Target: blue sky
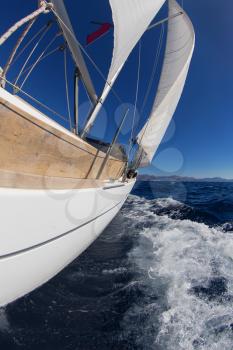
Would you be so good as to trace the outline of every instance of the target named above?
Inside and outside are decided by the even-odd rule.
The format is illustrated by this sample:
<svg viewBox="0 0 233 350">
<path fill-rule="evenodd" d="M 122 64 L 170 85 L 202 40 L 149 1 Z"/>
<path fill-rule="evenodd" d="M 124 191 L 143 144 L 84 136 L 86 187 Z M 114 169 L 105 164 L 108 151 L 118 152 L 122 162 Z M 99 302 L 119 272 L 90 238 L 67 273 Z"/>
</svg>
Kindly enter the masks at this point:
<svg viewBox="0 0 233 350">
<path fill-rule="evenodd" d="M 202 177 L 210 177 L 219 176 L 229 178 L 233 178 L 233 79 L 233 45 L 232 24 L 233 2 L 228 0 L 184 0 L 184 7 L 192 20 L 196 33 L 196 47 L 190 71 L 183 95 L 171 125 L 159 149 L 152 166 L 143 170 L 143 172 L 160 174 L 164 175 L 175 174 Z M 46 60 L 34 71 L 31 78 L 25 85 L 24 89 L 64 115 L 67 115 L 65 99 L 63 53 L 59 52 Z M 89 22 L 93 20 L 106 21 L 111 21 L 111 12 L 107 0 L 89 1 L 82 1 L 66 0 L 74 28 L 81 43 L 85 44 L 86 35 L 97 28 Z M 160 27 L 147 33 L 142 40 L 142 66 L 139 95 L 139 109 L 142 102 L 151 72 L 160 31 Z M 92 134 L 107 140 L 113 133 L 125 106 L 121 106 L 112 94 L 106 102 L 105 107 L 98 118 Z M 138 46 L 131 55 L 116 84 L 115 89 L 126 104 L 134 104 L 138 56 Z M 17 20 L 31 11 L 36 7 L 37 1 L 12 0 L 1 4 L 0 22 L 2 32 Z M 111 33 L 87 48 L 88 54 L 93 58 L 106 76 L 111 59 L 113 39 Z M 80 123 L 83 123 L 90 107 L 85 92 L 81 89 L 80 96 Z M 138 130 L 147 117 L 152 104 L 157 82 L 155 81 L 148 103 L 147 107 L 137 123 Z M 5 46 L 0 48 L 0 65 L 4 65 L 11 46 L 17 37 L 15 34 Z M 92 78 L 99 93 L 105 84 L 93 67 L 88 63 Z M 125 142 L 129 136 L 132 117 L 131 112 L 121 135 L 121 142 Z M 51 30 L 40 48 L 35 54 L 34 59 L 53 36 L 57 30 L 55 25 Z M 19 60 L 13 67 L 8 78 L 13 80 L 22 62 Z M 46 20 L 46 16 L 42 16 L 32 29 L 32 35 L 40 28 Z M 73 67 L 69 57 L 69 73 L 70 83 L 69 87 L 72 95 L 72 85 Z M 157 17 L 158 19 L 166 16 L 166 5 Z M 63 38 L 59 38 L 52 48 L 63 42 Z"/>
</svg>

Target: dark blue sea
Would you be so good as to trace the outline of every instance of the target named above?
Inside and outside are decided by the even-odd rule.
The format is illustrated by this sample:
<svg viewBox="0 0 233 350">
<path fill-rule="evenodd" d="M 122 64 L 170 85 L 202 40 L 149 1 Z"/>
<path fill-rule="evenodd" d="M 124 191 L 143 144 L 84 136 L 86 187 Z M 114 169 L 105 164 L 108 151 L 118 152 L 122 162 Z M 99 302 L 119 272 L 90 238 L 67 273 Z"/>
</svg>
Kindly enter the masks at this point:
<svg viewBox="0 0 233 350">
<path fill-rule="evenodd" d="M 128 349 L 138 350 L 233 350 L 233 183 L 203 183 L 139 182 L 120 213 L 95 243 L 82 255 L 51 281 L 29 295 L 0 310 L 0 350 L 124 350 Z"/>
</svg>

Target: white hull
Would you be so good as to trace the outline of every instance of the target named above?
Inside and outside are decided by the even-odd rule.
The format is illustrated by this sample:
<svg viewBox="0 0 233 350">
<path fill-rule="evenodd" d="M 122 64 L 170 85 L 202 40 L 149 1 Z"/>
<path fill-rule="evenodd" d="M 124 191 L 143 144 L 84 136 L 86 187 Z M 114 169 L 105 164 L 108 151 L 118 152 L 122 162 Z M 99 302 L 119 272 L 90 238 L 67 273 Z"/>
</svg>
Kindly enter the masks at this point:
<svg viewBox="0 0 233 350">
<path fill-rule="evenodd" d="M 4 188 L 0 189 L 0 219 L 1 223 L 0 240 L 0 279 L 1 283 L 0 294 L 0 306 L 5 305 L 28 293 L 49 280 L 83 252 L 101 233 L 115 216 L 123 205 L 134 184 L 134 180 L 123 184 L 119 182 L 107 183 L 104 188 L 77 189 L 53 191 L 43 190 L 29 190 Z"/>
</svg>

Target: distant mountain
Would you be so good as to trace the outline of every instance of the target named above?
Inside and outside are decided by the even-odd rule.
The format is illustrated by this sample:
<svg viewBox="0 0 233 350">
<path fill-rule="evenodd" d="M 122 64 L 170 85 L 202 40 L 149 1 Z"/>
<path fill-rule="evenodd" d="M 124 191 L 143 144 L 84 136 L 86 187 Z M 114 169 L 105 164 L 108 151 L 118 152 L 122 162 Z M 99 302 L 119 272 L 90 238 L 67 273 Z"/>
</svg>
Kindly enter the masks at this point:
<svg viewBox="0 0 233 350">
<path fill-rule="evenodd" d="M 140 181 L 160 181 L 179 182 L 233 182 L 233 179 L 226 179 L 218 177 L 210 178 L 201 178 L 177 176 L 159 176 L 143 174 L 142 175 L 138 175 L 137 180 Z"/>
</svg>

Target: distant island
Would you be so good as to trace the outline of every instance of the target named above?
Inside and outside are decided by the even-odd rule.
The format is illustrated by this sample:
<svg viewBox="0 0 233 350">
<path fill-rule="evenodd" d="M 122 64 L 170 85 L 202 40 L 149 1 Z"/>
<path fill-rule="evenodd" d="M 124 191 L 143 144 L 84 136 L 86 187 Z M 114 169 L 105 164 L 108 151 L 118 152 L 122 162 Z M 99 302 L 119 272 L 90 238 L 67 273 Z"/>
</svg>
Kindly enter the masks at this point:
<svg viewBox="0 0 233 350">
<path fill-rule="evenodd" d="M 140 174 L 137 178 L 138 181 L 160 181 L 179 182 L 233 182 L 233 179 L 225 179 L 220 177 L 208 178 L 200 178 L 181 176 L 160 176 L 144 174 Z"/>
</svg>

